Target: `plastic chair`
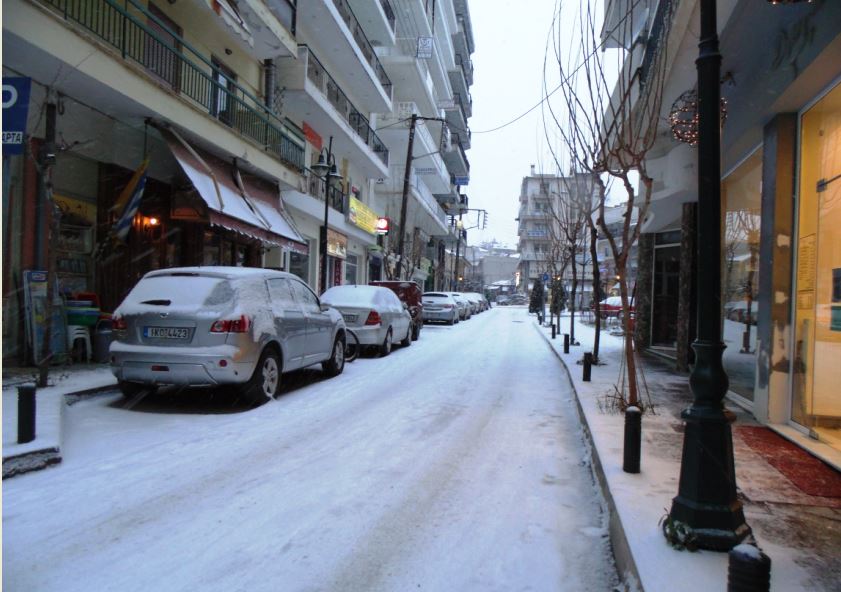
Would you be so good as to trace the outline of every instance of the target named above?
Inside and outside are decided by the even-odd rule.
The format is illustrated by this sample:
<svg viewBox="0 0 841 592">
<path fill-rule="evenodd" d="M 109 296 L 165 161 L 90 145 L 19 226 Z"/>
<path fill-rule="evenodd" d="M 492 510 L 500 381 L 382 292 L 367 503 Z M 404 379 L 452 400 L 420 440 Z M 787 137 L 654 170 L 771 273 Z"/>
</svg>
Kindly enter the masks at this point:
<svg viewBox="0 0 841 592">
<path fill-rule="evenodd" d="M 90 364 L 92 353 L 92 347 L 90 333 L 88 327 L 80 325 L 68 325 L 67 330 L 68 348 L 72 355 L 75 351 L 76 340 L 82 340 L 85 348 L 85 360 Z"/>
</svg>

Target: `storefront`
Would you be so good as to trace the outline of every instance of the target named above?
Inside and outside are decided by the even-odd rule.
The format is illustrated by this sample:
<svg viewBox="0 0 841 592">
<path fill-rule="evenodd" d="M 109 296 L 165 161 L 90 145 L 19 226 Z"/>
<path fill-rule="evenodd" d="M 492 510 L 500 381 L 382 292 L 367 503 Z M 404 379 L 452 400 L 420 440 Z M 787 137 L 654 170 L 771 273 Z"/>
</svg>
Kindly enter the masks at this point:
<svg viewBox="0 0 841 592">
<path fill-rule="evenodd" d="M 797 191 L 796 232 L 796 251 L 793 276 L 794 294 L 790 419 L 792 424 L 812 437 L 841 451 L 841 305 L 841 84 L 838 84 L 802 112 L 799 119 L 799 170 Z"/>
</svg>

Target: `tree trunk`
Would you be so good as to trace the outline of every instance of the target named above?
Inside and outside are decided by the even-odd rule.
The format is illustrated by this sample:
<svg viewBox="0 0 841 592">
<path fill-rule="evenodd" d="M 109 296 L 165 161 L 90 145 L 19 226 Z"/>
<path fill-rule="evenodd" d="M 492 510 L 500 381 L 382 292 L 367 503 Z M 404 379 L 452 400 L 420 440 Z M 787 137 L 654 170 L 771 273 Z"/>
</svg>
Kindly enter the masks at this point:
<svg viewBox="0 0 841 592">
<path fill-rule="evenodd" d="M 600 272 L 598 264 L 597 241 L 597 230 L 591 223 L 590 228 L 590 252 L 592 264 L 593 292 L 593 308 L 595 316 L 595 331 L 593 349 L 593 362 L 597 364 L 599 351 L 601 322 L 599 300 L 600 302 Z"/>
<path fill-rule="evenodd" d="M 572 247 L 572 255 L 571 260 L 572 274 L 573 276 L 570 303 L 570 343 L 574 345 L 575 341 L 574 325 L 575 319 L 575 299 L 577 288 L 577 277 L 576 254 L 576 246 L 573 242 Z"/>
<path fill-rule="evenodd" d="M 628 404 L 631 406 L 638 406 L 638 395 L 635 356 L 633 344 L 633 336 L 630 325 L 630 312 L 628 288 L 626 274 L 626 261 L 623 256 L 617 270 L 620 276 L 620 294 L 622 303 L 623 319 L 624 346 L 628 383 Z"/>
</svg>

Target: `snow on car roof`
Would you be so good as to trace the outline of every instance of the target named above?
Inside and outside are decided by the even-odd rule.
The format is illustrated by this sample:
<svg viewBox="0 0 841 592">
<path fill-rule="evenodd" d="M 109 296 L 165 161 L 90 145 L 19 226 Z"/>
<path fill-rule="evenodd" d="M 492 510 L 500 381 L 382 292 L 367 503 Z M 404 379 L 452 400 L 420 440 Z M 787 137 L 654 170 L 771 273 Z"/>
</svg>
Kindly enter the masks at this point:
<svg viewBox="0 0 841 592">
<path fill-rule="evenodd" d="M 378 286 L 360 285 L 343 285 L 332 287 L 323 293 L 321 297 L 322 302 L 333 305 L 356 306 L 365 306 L 369 305 L 373 302 L 383 304 L 389 303 L 393 304 L 393 299 L 397 298 L 395 294 L 387 288 Z"/>
<path fill-rule="evenodd" d="M 193 275 L 231 279 L 242 277 L 263 275 L 280 276 L 289 277 L 291 274 L 277 270 L 261 268 L 247 267 L 221 266 L 192 266 L 190 267 L 182 267 L 170 268 L 152 271 L 147 273 L 144 277 L 152 277 L 180 275 Z"/>
</svg>

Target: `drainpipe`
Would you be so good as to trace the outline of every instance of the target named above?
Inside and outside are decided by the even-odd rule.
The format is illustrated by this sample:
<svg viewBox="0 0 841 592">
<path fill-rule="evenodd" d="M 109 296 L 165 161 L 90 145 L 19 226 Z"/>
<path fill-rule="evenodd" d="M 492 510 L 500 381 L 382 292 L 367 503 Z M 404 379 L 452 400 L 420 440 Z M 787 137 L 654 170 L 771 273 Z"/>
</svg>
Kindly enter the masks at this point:
<svg viewBox="0 0 841 592">
<path fill-rule="evenodd" d="M 270 112 L 274 112 L 275 110 L 274 91 L 276 83 L 276 66 L 273 59 L 267 59 L 263 61 L 264 69 L 264 80 L 265 96 L 264 101 L 265 105 Z"/>
</svg>

